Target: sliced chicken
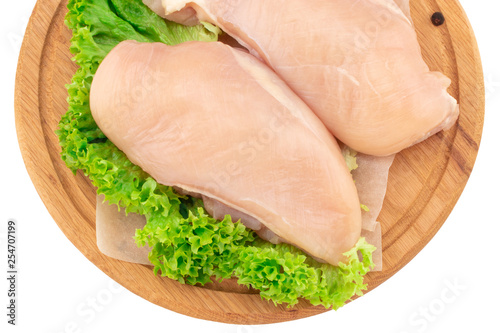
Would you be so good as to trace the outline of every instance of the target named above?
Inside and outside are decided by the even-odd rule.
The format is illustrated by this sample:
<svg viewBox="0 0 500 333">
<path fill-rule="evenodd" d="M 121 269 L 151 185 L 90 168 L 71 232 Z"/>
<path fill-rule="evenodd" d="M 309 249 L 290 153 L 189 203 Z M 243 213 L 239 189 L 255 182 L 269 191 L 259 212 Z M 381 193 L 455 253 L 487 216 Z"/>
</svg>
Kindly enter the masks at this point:
<svg viewBox="0 0 500 333">
<path fill-rule="evenodd" d="M 201 21 L 206 21 L 217 25 L 270 67 L 303 99 L 336 137 L 357 151 L 372 155 L 390 155 L 421 141 L 441 130 L 451 127 L 458 117 L 458 106 L 456 100 L 447 93 L 451 81 L 440 72 L 431 72 L 421 56 L 421 52 L 409 14 L 409 0 L 317 0 L 313 2 L 308 0 L 144 0 L 147 5 L 165 18 L 186 24 L 195 24 Z"/>
<path fill-rule="evenodd" d="M 389 170 L 394 161 L 395 155 L 383 156 L 375 156 L 359 153 L 356 156 L 357 167 L 352 173 L 358 191 L 358 195 L 361 203 L 367 207 L 369 211 L 362 211 L 362 231 L 361 236 L 366 238 L 367 242 L 377 247 L 372 256 L 375 266 L 373 271 L 382 271 L 382 235 L 381 224 L 377 220 L 382 209 L 387 188 L 389 176 Z"/>
<path fill-rule="evenodd" d="M 372 256 L 375 265 L 372 271 L 382 271 L 382 241 L 381 224 L 376 220 L 382 208 L 387 186 L 389 171 L 395 156 L 379 157 L 357 153 L 356 158 L 357 168 L 352 172 L 360 201 L 368 207 L 370 211 L 362 211 L 362 226 L 361 237 L 365 237 L 368 242 L 377 248 Z M 145 217 L 131 213 L 125 215 L 124 210 L 119 211 L 117 207 L 107 204 L 102 196 L 97 199 L 96 235 L 99 248 L 106 255 L 123 260 L 143 264 L 150 264 L 148 257 L 149 248 L 145 247 L 138 248 L 133 240 L 136 229 L 142 229 L 146 223 Z M 214 199 L 204 196 L 203 198 L 205 208 L 210 215 L 219 220 L 223 219 L 226 215 L 230 215 L 234 221 L 239 220 L 247 227 L 254 230 L 263 239 L 275 244 L 283 242 L 281 238 L 256 219 L 224 204 Z M 200 197 L 198 193 L 189 192 L 177 187 L 174 189 L 180 194 Z M 354 155 L 351 149 L 341 143 L 342 152 L 350 156 Z"/>
<path fill-rule="evenodd" d="M 104 195 L 98 195 L 96 205 L 96 234 L 97 246 L 102 253 L 113 258 L 129 262 L 148 265 L 150 262 L 148 258 L 148 254 L 151 250 L 150 246 L 138 247 L 135 242 L 134 237 L 136 229 L 142 229 L 146 223 L 146 218 L 142 215 L 131 213 L 126 214 L 125 209 L 119 209 L 117 205 L 112 205 L 105 201 Z"/>
<path fill-rule="evenodd" d="M 220 43 L 189 42 L 175 46 L 127 41 L 121 43 L 110 52 L 99 67 L 93 81 L 90 94 L 90 105 L 95 121 L 108 138 L 127 155 L 130 160 L 141 167 L 160 183 L 181 188 L 213 199 L 256 219 L 281 238 L 316 257 L 335 265 L 345 257 L 341 254 L 352 248 L 360 237 L 361 227 L 360 204 L 354 183 L 336 141 L 323 124 L 274 72 L 251 55 Z"/>
<path fill-rule="evenodd" d="M 382 208 L 387 188 L 389 174 L 389 170 L 393 163 L 395 155 L 384 156 L 380 157 L 358 153 L 356 156 L 357 167 L 352 173 L 358 192 L 360 202 L 368 208 L 368 211 L 362 211 L 362 229 L 372 231 L 375 229 L 378 217 Z"/>
</svg>

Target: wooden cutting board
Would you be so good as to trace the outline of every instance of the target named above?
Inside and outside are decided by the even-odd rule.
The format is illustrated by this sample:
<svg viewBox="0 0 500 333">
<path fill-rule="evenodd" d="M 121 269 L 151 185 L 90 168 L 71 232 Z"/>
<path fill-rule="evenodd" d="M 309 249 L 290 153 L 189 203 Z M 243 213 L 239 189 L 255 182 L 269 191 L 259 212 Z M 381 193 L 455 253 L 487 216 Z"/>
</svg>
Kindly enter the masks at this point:
<svg viewBox="0 0 500 333">
<path fill-rule="evenodd" d="M 38 0 L 29 22 L 20 55 L 16 80 L 15 100 L 16 124 L 20 146 L 26 167 L 39 194 L 55 221 L 69 239 L 88 259 L 109 276 L 134 293 L 154 303 L 174 311 L 198 318 L 229 323 L 252 324 L 280 322 L 311 316 L 326 311 L 321 307 L 314 307 L 304 300 L 291 309 L 262 300 L 258 294 L 243 293 L 231 283 L 206 288 L 184 285 L 172 280 L 155 276 L 150 267 L 115 260 L 100 253 L 96 245 L 95 232 L 95 190 L 88 179 L 81 173 L 73 175 L 62 162 L 57 138 L 54 133 L 61 116 L 67 109 L 65 84 L 69 83 L 77 67 L 71 60 L 69 45 L 71 33 L 64 24 L 66 1 L 56 0 Z M 444 223 L 464 188 L 471 172 L 479 146 L 484 116 L 484 87 L 480 58 L 473 32 L 462 8 L 456 0 L 411 0 L 412 17 L 417 30 L 424 58 L 432 70 L 441 71 L 453 80 L 449 92 L 460 102 L 461 113 L 457 124 L 449 131 L 437 134 L 424 142 L 398 154 L 391 169 L 387 194 L 379 220 L 382 224 L 384 268 L 382 272 L 369 273 L 365 279 L 371 291 L 403 267 L 426 245 Z M 447 23 L 438 27 L 431 24 L 431 15 L 438 10 L 444 14 Z"/>
</svg>

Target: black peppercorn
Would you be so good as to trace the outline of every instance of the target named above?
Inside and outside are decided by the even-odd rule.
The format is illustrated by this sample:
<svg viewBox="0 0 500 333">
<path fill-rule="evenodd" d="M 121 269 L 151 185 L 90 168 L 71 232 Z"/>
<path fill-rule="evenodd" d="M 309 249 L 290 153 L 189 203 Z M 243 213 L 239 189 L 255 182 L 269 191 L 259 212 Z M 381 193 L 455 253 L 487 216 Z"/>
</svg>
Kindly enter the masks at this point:
<svg viewBox="0 0 500 333">
<path fill-rule="evenodd" d="M 436 12 L 432 15 L 431 20 L 431 21 L 435 26 L 439 26 L 443 24 L 445 20 L 444 15 L 440 12 Z"/>
</svg>

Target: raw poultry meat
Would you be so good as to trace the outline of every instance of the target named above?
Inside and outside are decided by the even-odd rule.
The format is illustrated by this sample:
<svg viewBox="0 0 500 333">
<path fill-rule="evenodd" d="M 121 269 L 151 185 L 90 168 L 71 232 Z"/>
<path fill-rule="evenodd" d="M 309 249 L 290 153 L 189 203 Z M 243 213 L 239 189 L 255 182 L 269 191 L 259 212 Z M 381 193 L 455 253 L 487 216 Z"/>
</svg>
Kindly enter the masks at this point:
<svg viewBox="0 0 500 333">
<path fill-rule="evenodd" d="M 116 205 L 111 205 L 107 202 L 104 202 L 104 195 L 98 195 L 96 203 L 96 239 L 99 250 L 106 255 L 113 258 L 129 262 L 138 263 L 146 265 L 150 264 L 148 254 L 151 250 L 150 246 L 138 247 L 135 242 L 134 237 L 137 229 L 142 229 L 146 223 L 145 216 L 133 213 L 126 213 L 125 209 L 119 210 Z"/>
<path fill-rule="evenodd" d="M 359 197 L 361 203 L 366 206 L 370 210 L 362 212 L 362 228 L 371 231 L 375 229 L 377 219 L 382 208 L 387 188 L 389 174 L 389 170 L 393 163 L 396 155 L 383 156 L 381 157 L 357 153 L 356 158 L 357 168 L 352 171 L 353 178 L 355 182 Z M 342 149 L 346 148 L 341 145 Z"/>
<path fill-rule="evenodd" d="M 357 151 L 372 155 L 390 155 L 421 141 L 441 130 L 451 127 L 458 117 L 458 106 L 456 100 L 447 93 L 451 80 L 439 72 L 431 72 L 421 56 L 421 51 L 409 14 L 409 0 L 272 0 L 143 0 L 147 5 L 167 19 L 190 25 L 203 21 L 209 22 L 217 25 L 270 67 L 306 102 L 336 137 Z"/>
<path fill-rule="evenodd" d="M 319 119 L 314 114 L 273 71 L 249 54 L 220 43 L 187 42 L 173 47 L 158 43 L 139 43 L 126 40 L 113 49 L 98 68 L 91 87 L 90 102 L 93 117 L 104 134 L 136 164 L 140 166 L 160 183 L 200 194 L 218 201 L 256 219 L 277 235 L 314 256 L 335 265 L 343 259 L 342 253 L 352 248 L 360 237 L 361 227 L 360 205 L 354 183 L 336 141 Z"/>
<path fill-rule="evenodd" d="M 382 271 L 382 235 L 381 224 L 376 220 L 382 208 L 387 186 L 389 171 L 395 156 L 379 157 L 357 153 L 356 158 L 357 168 L 352 172 L 360 202 L 368 207 L 369 211 L 362 211 L 362 226 L 361 237 L 365 237 L 368 243 L 373 245 L 377 248 L 372 256 L 375 266 L 371 271 Z M 101 195 L 97 201 L 96 237 L 99 248 L 106 255 L 123 260 L 143 264 L 150 264 L 148 257 L 149 248 L 139 248 L 134 244 L 133 237 L 136 229 L 142 229 L 146 223 L 145 217 L 130 213 L 126 217 L 124 210 L 119 211 L 115 205 L 110 206 Z M 243 224 L 252 229 L 262 238 L 276 244 L 284 241 L 264 225 L 254 218 L 221 203 L 209 197 L 203 197 L 204 205 L 208 213 L 216 219 L 221 220 L 229 213 L 234 221 L 240 219 Z M 350 156 L 354 155 L 353 151 L 345 145 L 340 144 L 343 154 Z M 188 192 L 176 186 L 175 190 L 181 194 L 201 197 L 195 193 Z"/>
</svg>

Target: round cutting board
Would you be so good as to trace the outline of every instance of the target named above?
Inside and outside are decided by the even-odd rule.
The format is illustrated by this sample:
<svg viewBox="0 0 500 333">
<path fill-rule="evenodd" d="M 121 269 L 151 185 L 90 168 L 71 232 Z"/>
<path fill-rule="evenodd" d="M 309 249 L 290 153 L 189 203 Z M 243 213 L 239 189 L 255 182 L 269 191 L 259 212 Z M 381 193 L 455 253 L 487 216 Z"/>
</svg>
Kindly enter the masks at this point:
<svg viewBox="0 0 500 333">
<path fill-rule="evenodd" d="M 275 306 L 251 291 L 243 291 L 230 282 L 206 288 L 184 285 L 170 279 L 155 276 L 150 267 L 116 260 L 101 254 L 96 246 L 95 225 L 96 190 L 82 173 L 72 174 L 60 158 L 60 150 L 57 137 L 54 133 L 61 116 L 67 109 L 65 84 L 69 83 L 77 67 L 71 60 L 69 49 L 71 33 L 64 23 L 66 0 L 38 0 L 29 22 L 20 55 L 16 80 L 15 103 L 18 139 L 26 167 L 39 194 L 55 221 L 72 243 L 92 262 L 110 277 L 139 296 L 168 309 L 194 317 L 227 323 L 250 324 L 281 322 L 310 316 L 327 311 L 322 307 L 314 307 L 304 300 L 290 310 L 284 305 Z M 429 242 L 445 221 L 466 185 L 475 160 L 481 136 L 484 114 L 484 86 L 479 54 L 473 32 L 462 8 L 457 0 L 411 0 L 412 18 L 417 31 L 424 58 L 431 70 L 441 71 L 453 80 L 449 91 L 460 103 L 461 112 L 457 124 L 450 130 L 438 133 L 429 139 L 398 154 L 391 170 L 386 198 L 379 219 L 382 225 L 384 270 L 380 272 L 369 273 L 365 279 L 370 291 L 389 278 L 404 266 Z M 434 26 L 430 19 L 433 12 L 442 11 L 446 20 L 444 25 Z"/>
</svg>

